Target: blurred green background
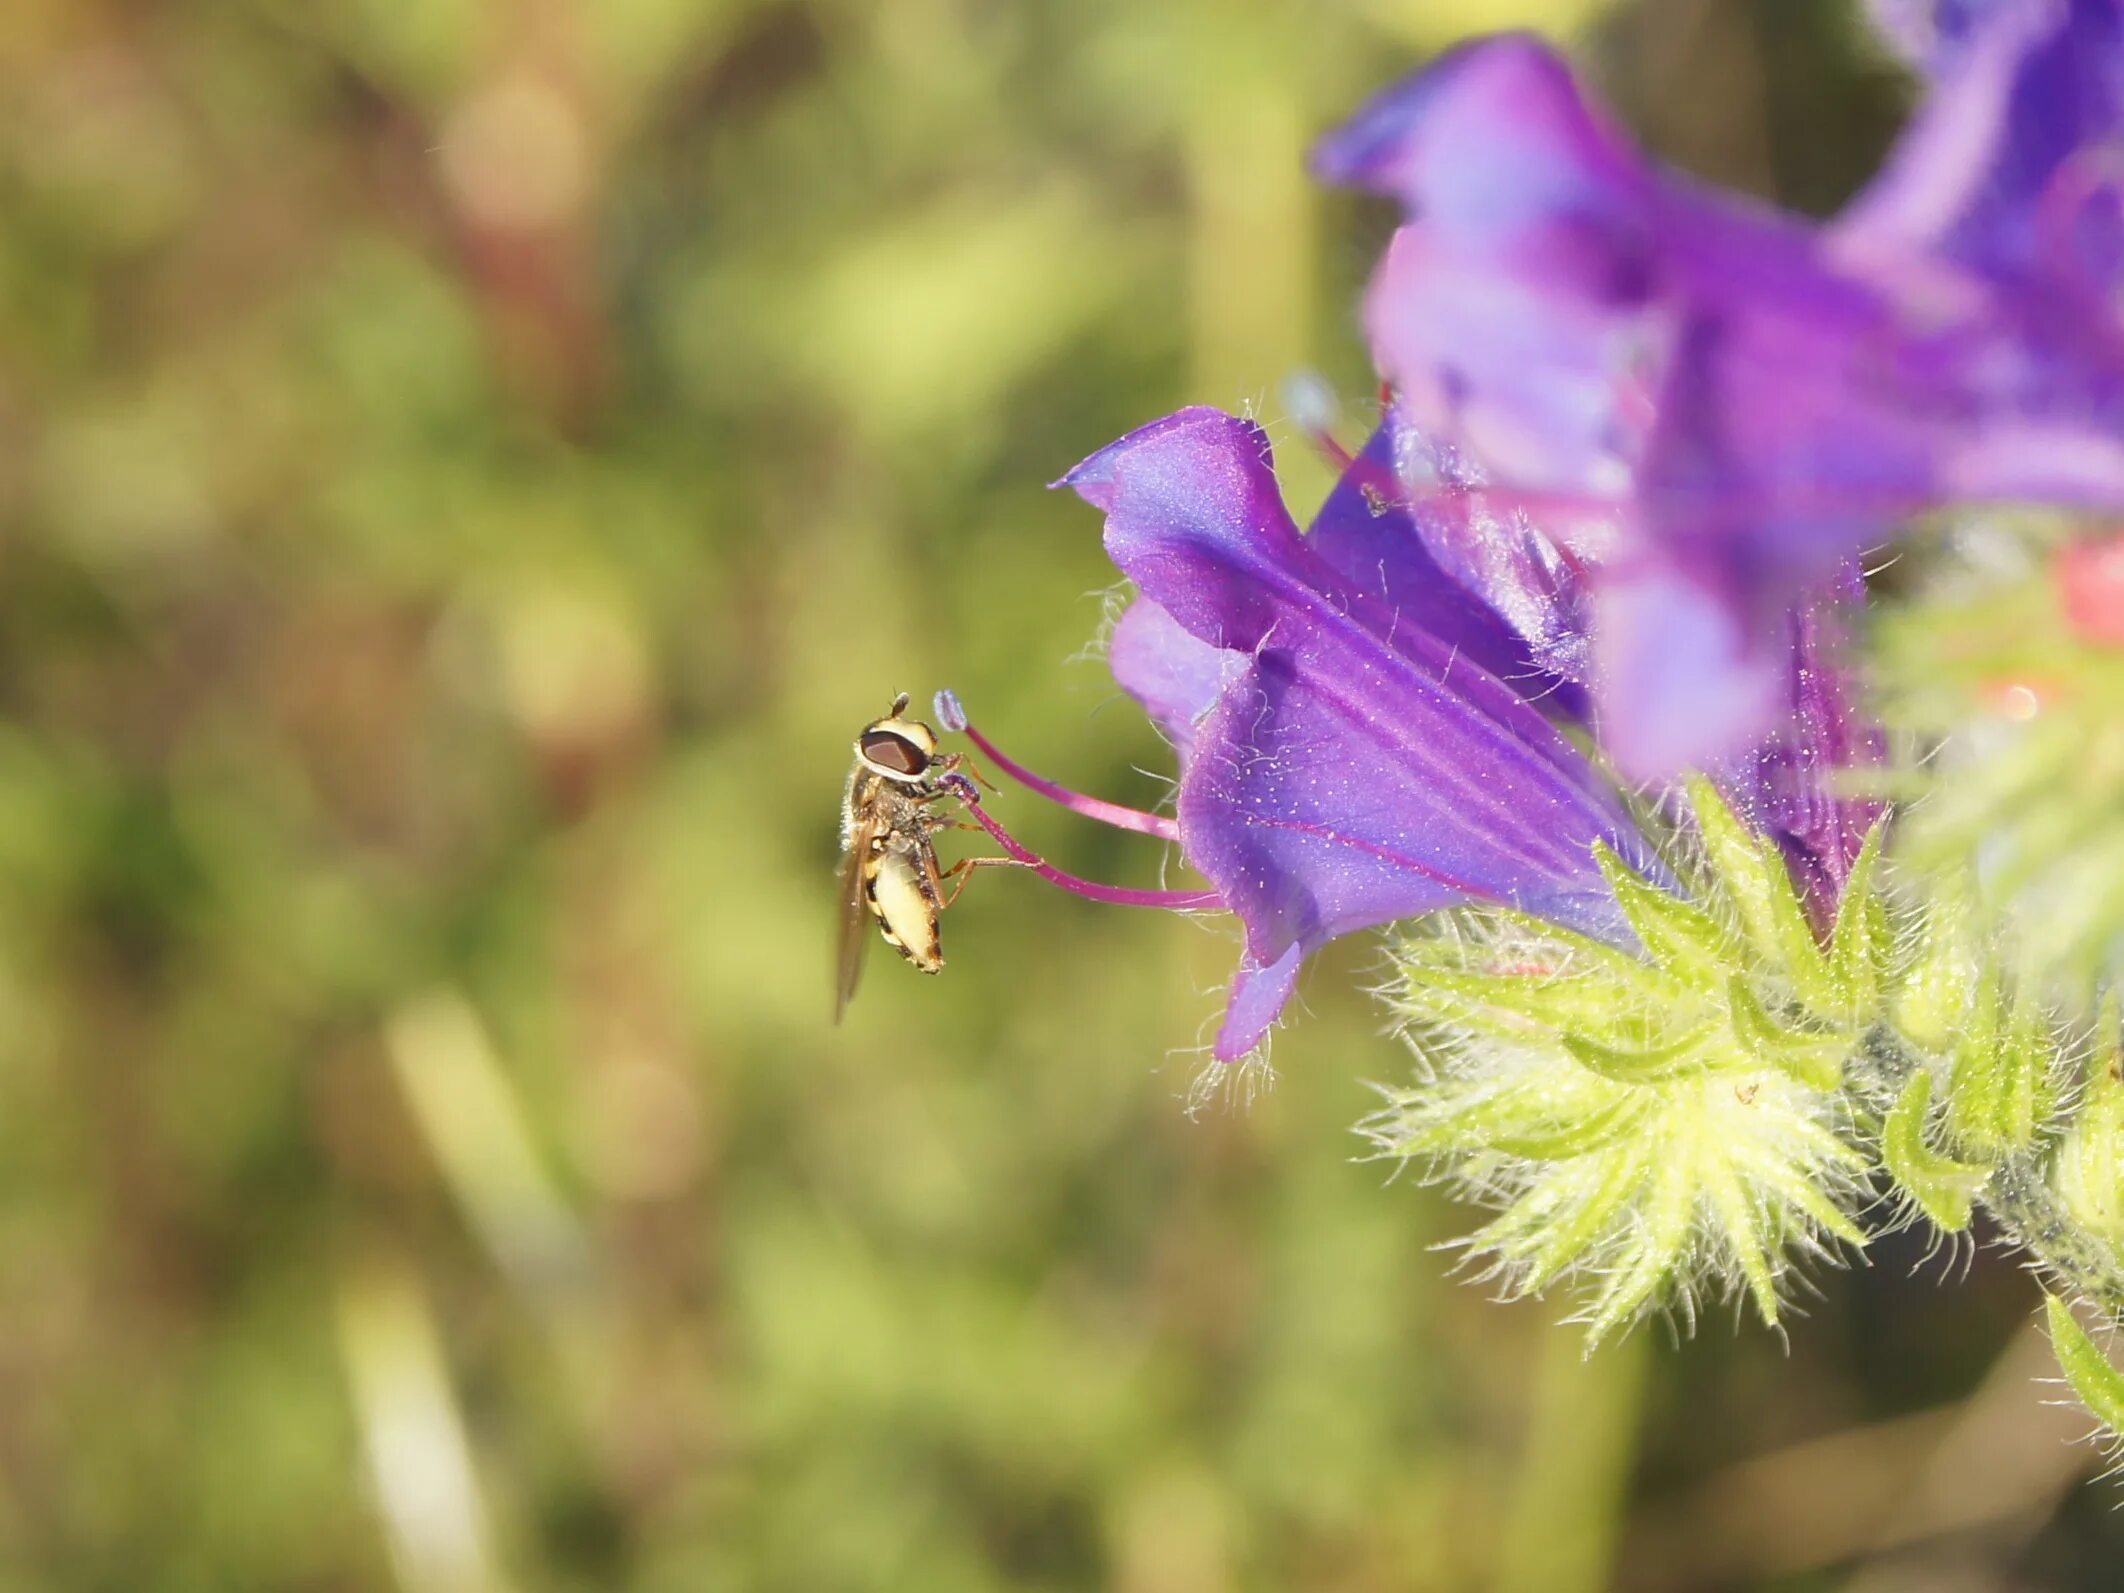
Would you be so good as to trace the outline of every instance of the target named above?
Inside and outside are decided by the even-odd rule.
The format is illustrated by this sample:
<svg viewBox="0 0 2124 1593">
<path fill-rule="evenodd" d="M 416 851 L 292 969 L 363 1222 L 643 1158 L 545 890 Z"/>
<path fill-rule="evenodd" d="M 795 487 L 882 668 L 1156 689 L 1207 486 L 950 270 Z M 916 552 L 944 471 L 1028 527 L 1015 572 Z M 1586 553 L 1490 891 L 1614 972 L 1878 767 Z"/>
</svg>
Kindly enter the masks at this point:
<svg viewBox="0 0 2124 1593">
<path fill-rule="evenodd" d="M 898 690 L 957 685 L 992 735 L 1081 789 L 1152 804 L 1170 759 L 1086 651 L 1111 583 L 1090 510 L 1040 485 L 1119 432 L 1186 401 L 1252 406 L 1272 425 L 1301 503 L 1326 485 L 1274 400 L 1289 371 L 1317 367 L 1359 408 L 1369 384 L 1352 305 L 1390 218 L 1303 180 L 1305 144 L 1367 93 L 1465 32 L 1524 20 L 1567 32 L 1643 135 L 1686 166 L 1815 209 L 1849 191 L 1897 124 L 1907 91 L 1840 2 L 912 0 L 10 0 L 0 14 L 0 1589 L 1301 1590 L 2113 1587 L 2124 1538 L 2073 1415 L 2045 1407 L 2018 1274 L 1891 1239 L 1778 1339 L 1719 1317 L 1682 1345 L 1657 1327 L 1586 1362 L 1549 1306 L 1504 1308 L 1448 1277 L 1463 1214 L 1356 1156 L 1348 1128 L 1403 1063 L 1363 996 L 1374 947 L 1322 957 L 1266 1095 L 1183 1110 L 1234 947 L 1226 933 L 984 876 L 946 921 L 950 971 L 928 982 L 881 952 L 845 1028 L 828 1024 L 836 805 L 853 732 Z M 1160 850 L 1006 794 L 997 809 L 1069 868 L 1153 884 Z"/>
</svg>

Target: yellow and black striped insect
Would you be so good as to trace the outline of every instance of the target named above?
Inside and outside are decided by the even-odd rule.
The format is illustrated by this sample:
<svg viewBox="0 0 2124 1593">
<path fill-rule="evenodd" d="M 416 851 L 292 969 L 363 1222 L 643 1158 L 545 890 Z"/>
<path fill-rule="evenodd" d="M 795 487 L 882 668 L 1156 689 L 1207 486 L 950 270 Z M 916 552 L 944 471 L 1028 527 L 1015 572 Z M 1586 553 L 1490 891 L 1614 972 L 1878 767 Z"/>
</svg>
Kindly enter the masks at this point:
<svg viewBox="0 0 2124 1593">
<path fill-rule="evenodd" d="M 910 698 L 899 694 L 887 715 L 866 725 L 854 744 L 855 758 L 843 802 L 836 1023 L 857 988 L 869 939 L 868 922 L 875 919 L 884 940 L 919 970 L 933 974 L 943 969 L 939 916 L 957 898 L 974 866 L 1002 859 L 970 858 L 940 872 L 932 842 L 936 832 L 959 825 L 936 808 L 939 801 L 953 794 L 942 780 L 964 762 L 962 754 L 939 752 L 936 735 L 928 725 L 905 716 Z M 945 884 L 957 880 L 947 896 Z"/>
</svg>

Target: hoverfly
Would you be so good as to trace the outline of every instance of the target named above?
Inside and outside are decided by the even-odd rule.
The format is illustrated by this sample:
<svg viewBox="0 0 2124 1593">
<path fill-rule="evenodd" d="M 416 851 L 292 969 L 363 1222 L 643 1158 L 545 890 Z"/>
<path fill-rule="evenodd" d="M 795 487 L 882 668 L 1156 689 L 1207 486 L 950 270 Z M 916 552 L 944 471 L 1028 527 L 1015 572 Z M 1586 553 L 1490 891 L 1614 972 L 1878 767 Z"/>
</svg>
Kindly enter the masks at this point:
<svg viewBox="0 0 2124 1593">
<path fill-rule="evenodd" d="M 951 794 L 942 779 L 962 764 L 962 754 L 940 754 L 935 734 L 927 724 L 905 717 L 909 696 L 899 694 L 887 715 L 868 724 L 854 742 L 855 762 L 844 794 L 839 892 L 839 950 L 836 1010 L 837 1023 L 856 989 L 869 939 L 866 919 L 875 919 L 885 941 L 922 972 L 934 974 L 943 968 L 938 918 L 963 889 L 972 867 L 1001 859 L 969 858 L 940 873 L 933 845 L 934 834 L 959 823 L 936 812 L 935 803 Z M 957 878 L 956 887 L 946 896 L 944 882 Z"/>
</svg>

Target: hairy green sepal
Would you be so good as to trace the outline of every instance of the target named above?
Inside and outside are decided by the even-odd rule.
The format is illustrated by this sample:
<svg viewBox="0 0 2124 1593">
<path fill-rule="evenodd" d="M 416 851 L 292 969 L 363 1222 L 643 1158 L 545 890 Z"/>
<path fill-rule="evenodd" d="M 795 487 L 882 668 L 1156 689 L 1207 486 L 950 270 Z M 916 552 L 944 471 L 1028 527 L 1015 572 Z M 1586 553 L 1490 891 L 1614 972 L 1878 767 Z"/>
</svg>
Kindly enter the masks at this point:
<svg viewBox="0 0 2124 1593">
<path fill-rule="evenodd" d="M 1926 1218 L 1946 1232 L 1961 1232 L 1972 1219 L 1975 1196 L 1992 1172 L 1989 1165 L 1959 1162 L 1933 1148 L 1928 1128 L 1932 1095 L 1932 1075 L 1921 1068 L 1912 1072 L 1884 1124 L 1882 1143 L 1883 1164 L 1899 1188 Z"/>
<path fill-rule="evenodd" d="M 1744 826 L 1706 781 L 1687 790 L 1699 855 L 1683 886 L 1643 875 L 1605 848 L 1597 860 L 1639 945 L 1633 952 L 1601 944 L 1513 912 L 1465 914 L 1399 948 L 1394 1003 L 1432 1075 L 1414 1088 L 1394 1091 L 1366 1129 L 1386 1154 L 1407 1158 L 1495 1206 L 1495 1215 L 1468 1241 L 1469 1255 L 1520 1294 L 1566 1280 L 1584 1289 L 1581 1317 L 1595 1342 L 1660 1306 L 1690 1313 L 1702 1295 L 1744 1294 L 1765 1320 L 1775 1322 L 1794 1257 L 1865 1239 L 1854 1219 L 1869 1159 L 1853 1141 L 1839 1091 L 1891 979 L 1893 937 L 1874 883 L 1880 838 L 1869 838 L 1841 911 L 1819 936 L 1776 848 Z"/>
<path fill-rule="evenodd" d="M 2054 1295 L 2045 1295 L 2046 1315 L 2053 1352 L 2073 1391 L 2112 1435 L 2124 1433 L 2124 1377 L 2077 1321 L 2068 1305 Z"/>
</svg>

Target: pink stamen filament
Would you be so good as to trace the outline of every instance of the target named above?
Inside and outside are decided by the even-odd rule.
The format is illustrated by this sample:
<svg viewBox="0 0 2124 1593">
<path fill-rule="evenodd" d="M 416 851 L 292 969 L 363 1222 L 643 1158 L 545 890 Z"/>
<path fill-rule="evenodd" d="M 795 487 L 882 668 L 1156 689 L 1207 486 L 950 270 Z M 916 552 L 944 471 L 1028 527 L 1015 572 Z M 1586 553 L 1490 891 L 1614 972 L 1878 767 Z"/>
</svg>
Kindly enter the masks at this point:
<svg viewBox="0 0 2124 1593">
<path fill-rule="evenodd" d="M 962 709 L 957 726 L 982 754 L 1003 773 L 1060 806 L 1083 816 L 1115 827 L 1175 842 L 1179 840 L 1178 826 L 1172 819 L 1078 793 L 1041 777 L 1005 755 L 972 724 L 964 720 Z"/>
<path fill-rule="evenodd" d="M 1212 891 L 1142 891 L 1102 885 L 1057 869 L 1022 844 L 981 806 L 978 790 L 967 777 L 947 774 L 943 782 L 960 800 L 963 808 L 1012 859 L 1031 868 L 1039 876 L 1071 893 L 1109 904 L 1184 911 L 1222 909 L 1222 899 Z"/>
<path fill-rule="evenodd" d="M 1356 463 L 1356 458 L 1347 447 L 1325 429 L 1308 427 L 1308 436 L 1314 447 L 1335 470 L 1339 474 L 1347 472 Z"/>
</svg>

